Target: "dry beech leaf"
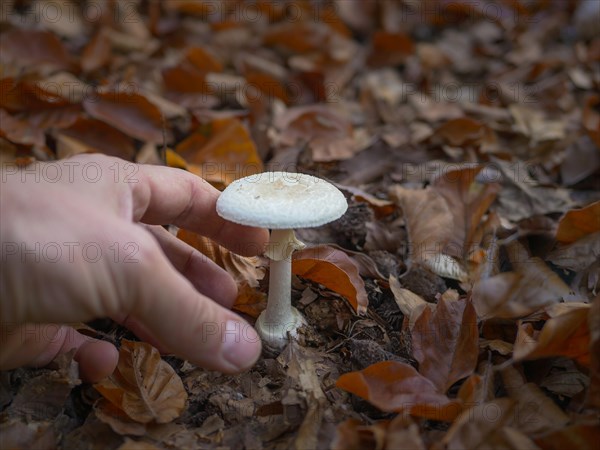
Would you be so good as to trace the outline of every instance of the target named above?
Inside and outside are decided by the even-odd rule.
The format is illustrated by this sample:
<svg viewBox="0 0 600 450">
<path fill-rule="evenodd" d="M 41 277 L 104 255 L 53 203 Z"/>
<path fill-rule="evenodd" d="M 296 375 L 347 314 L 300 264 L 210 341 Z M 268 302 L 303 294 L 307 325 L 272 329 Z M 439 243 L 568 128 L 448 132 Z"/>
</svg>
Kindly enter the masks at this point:
<svg viewBox="0 0 600 450">
<path fill-rule="evenodd" d="M 129 417 L 124 411 L 107 400 L 101 397 L 94 405 L 94 413 L 99 420 L 109 426 L 116 433 L 120 435 L 139 436 L 143 436 L 147 434 L 147 429 L 145 424 L 136 421 Z"/>
<path fill-rule="evenodd" d="M 69 69 L 72 65 L 70 56 L 59 38 L 54 34 L 48 31 L 25 30 L 25 29 L 13 28 L 15 29 L 2 33 L 0 41 L 0 62 L 4 65 L 16 64 L 20 67 L 31 69 L 32 67 L 44 65 L 59 69 Z"/>
<path fill-rule="evenodd" d="M 390 412 L 407 413 L 419 417 L 428 418 L 434 420 L 453 421 L 462 410 L 462 402 L 458 400 L 452 400 L 439 392 L 433 383 L 415 370 L 412 366 L 396 361 L 384 361 L 372 365 L 361 371 L 346 373 L 337 380 L 336 386 L 364 399 L 383 411 Z"/>
<path fill-rule="evenodd" d="M 501 187 L 498 183 L 483 184 L 475 181 L 483 166 L 473 168 L 466 168 L 444 172 L 433 184 L 433 189 L 445 199 L 453 216 L 454 224 L 454 234 L 445 249 L 446 253 L 455 257 L 464 258 L 479 247 L 480 239 L 475 239 L 476 233 L 482 221 L 483 216 L 494 201 Z"/>
<path fill-rule="evenodd" d="M 320 104 L 301 106 L 288 109 L 274 121 L 275 127 L 279 130 L 278 143 L 283 146 L 293 146 L 307 143 L 312 151 L 312 159 L 317 162 L 323 162 L 350 159 L 359 149 L 354 142 L 352 125 L 344 118 L 329 106 Z"/>
<path fill-rule="evenodd" d="M 429 308 L 434 306 L 425 301 L 423 298 L 409 290 L 401 287 L 400 283 L 396 277 L 390 275 L 389 280 L 390 288 L 394 296 L 395 300 L 403 315 L 409 318 L 409 329 L 412 330 L 417 319 L 425 308 Z"/>
<path fill-rule="evenodd" d="M 131 93 L 123 91 L 112 91 L 114 92 L 97 93 L 94 97 L 84 99 L 83 105 L 87 113 L 96 119 L 100 120 L 118 129 L 127 135 L 145 142 L 149 142 L 162 145 L 164 140 L 171 143 L 172 137 L 171 132 L 163 118 L 160 110 L 143 96 L 136 93 Z"/>
<path fill-rule="evenodd" d="M 296 21 L 285 21 L 274 25 L 263 35 L 263 42 L 265 45 L 278 47 L 294 53 L 305 53 L 313 51 L 323 50 L 332 32 L 327 24 L 314 21 Z"/>
<path fill-rule="evenodd" d="M 587 99 L 583 109 L 582 118 L 583 125 L 591 139 L 595 142 L 596 147 L 600 147 L 600 113 L 598 109 L 600 105 L 600 95 L 596 94 L 594 95 L 590 95 Z"/>
<path fill-rule="evenodd" d="M 543 450 L 562 450 L 566 449 L 589 450 L 596 450 L 600 439 L 600 429 L 596 424 L 592 425 L 581 424 L 577 425 L 571 425 L 550 433 L 543 435 L 545 436 L 535 438 L 535 443 Z"/>
<path fill-rule="evenodd" d="M 407 57 L 414 53 L 415 49 L 414 43 L 408 35 L 400 32 L 396 33 L 392 33 L 383 31 L 377 31 L 373 34 L 372 51 L 368 58 L 367 62 L 371 67 L 394 66 L 403 63 Z"/>
<path fill-rule="evenodd" d="M 494 131 L 484 124 L 474 119 L 463 117 L 461 118 L 453 119 L 446 122 L 437 128 L 431 138 L 432 142 L 442 144 L 447 144 L 456 147 L 474 146 L 480 148 L 484 151 L 489 151 L 494 149 L 497 143 L 497 139 Z"/>
<path fill-rule="evenodd" d="M 187 394 L 180 378 L 169 364 L 161 359 L 159 351 L 147 343 L 122 340 L 120 349 L 118 366 L 112 375 L 94 386 L 102 395 L 106 399 L 133 420 L 142 424 L 155 423 L 168 423 L 180 416 L 186 406 Z"/>
<path fill-rule="evenodd" d="M 33 113 L 45 110 L 53 110 L 72 105 L 68 97 L 69 91 L 59 91 L 56 86 L 46 85 L 50 90 L 44 88 L 44 84 L 40 82 L 22 81 L 18 81 L 11 77 L 7 77 L 0 80 L 0 107 L 4 108 L 11 113 L 18 112 L 24 112 Z"/>
<path fill-rule="evenodd" d="M 97 152 L 131 161 L 133 159 L 135 152 L 134 142 L 129 136 L 115 128 L 101 121 L 93 119 L 80 118 L 69 127 L 62 130 L 58 133 L 58 147 L 57 151 L 59 158 L 71 156 L 61 144 L 61 138 L 66 137 L 76 141 L 82 150 L 78 153 L 93 153 Z"/>
<path fill-rule="evenodd" d="M 590 332 L 590 386 L 588 391 L 588 395 L 586 400 L 586 404 L 591 407 L 600 408 L 600 294 L 592 301 L 589 313 L 588 325 Z"/>
<path fill-rule="evenodd" d="M 479 318 L 486 319 L 494 318 L 507 319 L 514 319 L 524 317 L 537 311 L 546 306 L 560 302 L 571 293 L 568 286 L 538 258 L 529 258 L 526 262 L 515 264 L 517 272 L 506 272 L 487 278 L 478 280 L 474 284 L 472 292 L 472 299 Z"/>
<path fill-rule="evenodd" d="M 292 272 L 296 275 L 323 285 L 329 289 L 345 297 L 359 315 L 365 313 L 368 305 L 368 299 L 364 284 L 356 264 L 346 253 L 328 246 L 322 245 L 295 252 L 292 263 Z"/>
<path fill-rule="evenodd" d="M 196 69 L 202 72 L 223 72 L 223 65 L 210 51 L 202 47 L 192 47 L 187 50 L 185 59 Z"/>
<path fill-rule="evenodd" d="M 410 259 L 416 262 L 422 262 L 441 253 L 453 235 L 454 218 L 444 198 L 431 188 L 416 190 L 410 190 L 394 184 L 389 190 L 390 198 L 401 207 L 406 219 L 409 243 Z"/>
<path fill-rule="evenodd" d="M 88 43 L 82 52 L 80 64 L 83 71 L 86 72 L 92 72 L 104 66 L 110 61 L 111 55 L 111 42 L 106 33 L 104 28 L 100 28 Z"/>
<path fill-rule="evenodd" d="M 191 246 L 213 261 L 228 272 L 234 279 L 238 285 L 247 285 L 251 287 L 258 287 L 258 281 L 264 277 L 264 270 L 259 267 L 259 259 L 256 257 L 247 257 L 241 256 L 219 245 L 210 239 L 187 230 L 178 229 L 177 237 Z"/>
<path fill-rule="evenodd" d="M 590 234 L 600 231 L 600 200 L 583 208 L 571 210 L 566 213 L 561 217 L 556 234 L 556 240 L 561 243 L 568 244 L 572 243 Z"/>
<path fill-rule="evenodd" d="M 256 319 L 267 306 L 267 295 L 264 293 L 244 283 L 238 286 L 238 295 L 232 308 L 235 310 L 245 314 Z"/>
<path fill-rule="evenodd" d="M 419 426 L 408 417 L 401 415 L 397 415 L 393 420 L 380 421 L 370 425 L 364 425 L 354 419 L 349 419 L 339 424 L 336 429 L 336 434 L 331 445 L 331 450 L 362 450 L 366 448 L 375 448 L 383 450 L 426 450 L 420 433 Z"/>
<path fill-rule="evenodd" d="M 464 411 L 454 422 L 441 441 L 443 448 L 454 449 L 488 448 L 493 449 L 500 448 L 510 450 L 522 450 L 529 449 L 533 450 L 537 448 L 529 438 L 512 426 L 514 418 L 519 415 L 515 407 L 515 402 L 507 398 L 500 398 L 484 403 L 480 403 L 475 406 Z"/>
<path fill-rule="evenodd" d="M 188 170 L 218 186 L 226 186 L 236 179 L 263 172 L 263 164 L 258 154 L 256 146 L 245 126 L 236 118 L 226 117 L 213 120 L 209 126 L 194 133 L 177 145 L 176 150 L 188 163 Z"/>
<path fill-rule="evenodd" d="M 478 355 L 478 336 L 477 319 L 474 308 L 471 302 L 464 299 L 454 299 L 444 294 L 439 300 L 435 310 L 425 308 L 415 323 L 411 333 L 412 337 L 413 356 L 419 363 L 419 373 L 431 380 L 439 392 L 446 392 L 455 382 L 472 374 L 476 367 Z"/>
<path fill-rule="evenodd" d="M 535 331 L 531 325 L 527 323 L 520 325 L 514 347 L 513 357 L 515 361 L 536 359 L 554 356 L 564 356 L 574 359 L 582 365 L 589 366 L 590 360 L 590 331 L 588 327 L 588 317 L 591 305 L 580 303 L 565 303 L 561 309 L 561 313 L 552 317 L 546 321 L 541 331 Z"/>
</svg>

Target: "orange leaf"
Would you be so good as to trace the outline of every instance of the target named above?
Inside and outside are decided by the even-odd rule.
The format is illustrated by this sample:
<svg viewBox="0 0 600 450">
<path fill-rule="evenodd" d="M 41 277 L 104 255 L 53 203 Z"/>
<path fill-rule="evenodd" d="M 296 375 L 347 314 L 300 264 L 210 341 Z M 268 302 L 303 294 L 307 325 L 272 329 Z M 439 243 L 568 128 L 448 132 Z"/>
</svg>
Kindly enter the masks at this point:
<svg viewBox="0 0 600 450">
<path fill-rule="evenodd" d="M 564 309 L 557 315 L 547 320 L 541 331 L 535 332 L 531 324 L 522 324 L 519 328 L 514 347 L 513 357 L 516 361 L 543 358 L 554 356 L 564 356 L 574 359 L 582 365 L 589 366 L 590 360 L 590 331 L 588 326 L 589 304 L 575 303 L 567 303 L 560 306 Z"/>
<path fill-rule="evenodd" d="M 475 310 L 471 302 L 464 299 L 453 299 L 443 295 L 439 300 L 434 312 L 429 308 L 425 308 L 415 323 L 412 334 L 413 355 L 419 363 L 419 372 L 430 380 L 440 392 L 444 392 L 457 381 L 472 374 L 476 366 L 478 357 L 478 335 L 477 320 Z"/>
<path fill-rule="evenodd" d="M 535 443 L 543 450 L 560 450 L 567 449 L 590 450 L 596 450 L 600 441 L 600 430 L 597 425 L 576 424 L 565 427 L 535 439 Z"/>
<path fill-rule="evenodd" d="M 238 289 L 238 295 L 233 306 L 233 309 L 246 314 L 256 319 L 267 306 L 267 298 L 266 294 L 255 289 L 246 284 L 241 284 Z"/>
<path fill-rule="evenodd" d="M 556 240 L 562 243 L 572 243 L 587 235 L 600 231 L 600 200 L 583 208 L 571 210 L 564 214 L 560 219 L 556 235 Z"/>
<path fill-rule="evenodd" d="M 396 361 L 384 361 L 372 365 L 361 371 L 347 373 L 341 376 L 336 382 L 336 386 L 360 397 L 366 400 L 383 411 L 392 412 L 406 412 L 415 416 L 444 421 L 452 421 L 462 411 L 462 402 L 458 400 L 452 400 L 439 392 L 433 383 L 416 371 L 412 366 Z"/>
<path fill-rule="evenodd" d="M 323 285 L 329 289 L 345 297 L 359 314 L 366 312 L 368 300 L 364 282 L 360 276 L 357 265 L 346 253 L 327 246 L 316 246 L 295 253 L 292 263 L 292 273 Z"/>
<path fill-rule="evenodd" d="M 86 98 L 83 103 L 86 112 L 93 117 L 106 123 L 118 129 L 128 135 L 140 140 L 157 144 L 162 144 L 165 138 L 169 143 L 172 139 L 171 133 L 163 119 L 160 110 L 143 96 L 138 94 L 120 91 L 100 93 L 90 98 Z"/>
<path fill-rule="evenodd" d="M 193 66 L 200 71 L 205 73 L 208 72 L 220 72 L 224 69 L 222 63 L 213 56 L 212 53 L 201 47 L 193 47 L 187 50 L 186 57 L 187 61 Z"/>
<path fill-rule="evenodd" d="M 191 135 L 177 146 L 176 151 L 190 164 L 187 169 L 214 184 L 221 184 L 226 186 L 236 179 L 263 172 L 263 164 L 257 152 L 256 146 L 246 128 L 238 119 L 227 117 L 213 120 L 208 129 L 208 133 L 197 132 Z"/>
<path fill-rule="evenodd" d="M 372 52 L 367 60 L 370 66 L 378 67 L 402 64 L 410 54 L 414 54 L 414 44 L 410 37 L 404 33 L 393 33 L 382 31 L 376 31 L 373 36 Z"/>
<path fill-rule="evenodd" d="M 169 364 L 162 359 L 157 349 L 147 343 L 122 340 L 120 349 L 118 366 L 113 374 L 108 378 L 94 385 L 104 398 L 121 410 L 130 418 L 140 423 L 166 423 L 170 422 L 179 416 L 185 408 L 187 399 L 187 394 L 180 378 Z"/>
</svg>

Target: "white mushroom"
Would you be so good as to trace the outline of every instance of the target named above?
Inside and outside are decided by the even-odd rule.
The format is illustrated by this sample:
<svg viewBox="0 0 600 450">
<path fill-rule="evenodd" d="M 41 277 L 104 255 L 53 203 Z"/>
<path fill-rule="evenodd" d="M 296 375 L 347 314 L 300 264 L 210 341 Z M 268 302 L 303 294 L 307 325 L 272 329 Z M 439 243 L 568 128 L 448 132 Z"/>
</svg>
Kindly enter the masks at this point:
<svg viewBox="0 0 600 450">
<path fill-rule="evenodd" d="M 294 228 L 316 227 L 332 221 L 344 214 L 347 209 L 347 203 L 342 193 L 334 186 L 326 181 L 309 175 L 283 172 L 266 172 L 236 180 L 223 191 L 217 202 L 217 211 L 220 216 L 232 222 L 245 225 L 271 228 L 270 242 L 266 254 L 270 260 L 270 272 L 269 291 L 267 308 L 258 318 L 255 326 L 267 351 L 274 352 L 281 350 L 287 343 L 289 337 L 293 338 L 297 336 L 297 330 L 306 322 L 297 309 L 291 306 L 291 255 L 295 250 L 303 248 L 304 244 L 295 238 Z"/>
</svg>

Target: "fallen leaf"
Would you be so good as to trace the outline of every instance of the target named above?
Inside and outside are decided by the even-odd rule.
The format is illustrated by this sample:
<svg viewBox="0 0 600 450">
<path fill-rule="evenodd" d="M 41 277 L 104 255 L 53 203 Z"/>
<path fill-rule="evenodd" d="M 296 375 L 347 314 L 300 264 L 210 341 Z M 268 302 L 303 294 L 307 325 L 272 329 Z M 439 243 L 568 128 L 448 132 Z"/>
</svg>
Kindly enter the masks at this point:
<svg viewBox="0 0 600 450">
<path fill-rule="evenodd" d="M 69 69 L 72 65 L 70 56 L 59 38 L 54 34 L 49 31 L 42 31 L 14 28 L 1 34 L 0 43 L 0 62 L 4 65 L 16 65 L 22 68 L 31 70 L 34 67 L 44 65 L 57 69 Z"/>
<path fill-rule="evenodd" d="M 367 62 L 371 67 L 395 66 L 403 63 L 407 57 L 413 54 L 415 50 L 414 44 L 410 37 L 406 34 L 401 32 L 396 32 L 376 31 L 373 35 L 371 52 L 368 58 Z"/>
<path fill-rule="evenodd" d="M 172 367 L 162 359 L 158 351 L 148 343 L 122 340 L 120 349 L 118 366 L 113 374 L 108 378 L 94 385 L 103 397 L 136 422 L 144 424 L 153 422 L 158 423 L 168 423 L 178 417 L 186 407 L 187 394 L 181 380 Z"/>
<path fill-rule="evenodd" d="M 595 263 L 600 259 L 600 231 L 587 235 L 568 245 L 559 246 L 549 253 L 546 259 L 559 267 L 575 271 L 583 271 Z"/>
<path fill-rule="evenodd" d="M 594 94 L 587 97 L 582 114 L 582 119 L 583 125 L 588 134 L 598 149 L 600 146 L 600 112 L 597 111 L 600 104 L 600 95 Z"/>
<path fill-rule="evenodd" d="M 519 132 L 531 139 L 531 146 L 543 141 L 564 139 L 566 132 L 566 122 L 559 120 L 550 120 L 545 118 L 544 112 L 521 104 L 511 104 L 509 110 L 515 123 L 514 127 Z"/>
<path fill-rule="evenodd" d="M 368 448 L 372 448 L 384 450 L 425 450 L 425 445 L 419 431 L 419 426 L 406 416 L 398 415 L 394 419 L 377 422 L 371 425 L 365 425 L 354 419 L 349 419 L 339 424 L 336 429 L 336 434 L 331 445 L 331 450 L 362 450 Z"/>
<path fill-rule="evenodd" d="M 330 107 L 326 105 L 310 105 L 308 106 L 300 106 L 287 109 L 285 113 L 275 118 L 274 127 L 279 130 L 277 142 L 281 146 L 294 146 L 308 144 L 312 152 L 312 159 L 317 162 L 322 162 L 349 159 L 360 149 L 355 144 L 353 137 L 353 129 L 350 123 Z"/>
<path fill-rule="evenodd" d="M 592 302 L 588 319 L 588 325 L 590 332 L 590 380 L 588 393 L 586 403 L 591 407 L 600 408 L 600 296 L 597 296 Z"/>
<path fill-rule="evenodd" d="M 412 366 L 396 361 L 384 361 L 372 365 L 361 371 L 347 373 L 342 375 L 336 382 L 336 386 L 364 399 L 383 411 L 390 412 L 407 413 L 419 417 L 443 421 L 452 421 L 459 415 L 463 404 L 457 400 L 452 400 L 440 393 L 432 382 L 417 372 Z"/>
<path fill-rule="evenodd" d="M 498 183 L 483 183 L 475 181 L 483 166 L 476 167 L 445 171 L 433 182 L 433 189 L 445 199 L 453 217 L 454 231 L 450 241 L 445 248 L 445 253 L 463 259 L 479 248 L 480 238 L 476 240 L 476 234 L 481 223 L 484 215 L 495 199 L 501 187 Z"/>
<path fill-rule="evenodd" d="M 571 210 L 564 214 L 559 221 L 558 228 L 556 234 L 556 239 L 558 242 L 570 244 L 587 235 L 600 231 L 600 200 L 583 208 Z"/>
<path fill-rule="evenodd" d="M 514 319 L 524 317 L 537 311 L 546 306 L 560 302 L 570 294 L 570 289 L 540 258 L 531 258 L 523 262 L 515 263 L 516 271 L 500 273 L 491 277 L 478 280 L 474 283 L 472 294 L 473 303 L 477 312 L 477 316 L 482 319 L 498 318 L 503 319 Z"/>
<path fill-rule="evenodd" d="M 64 158 L 76 153 L 95 153 L 97 152 L 131 161 L 135 154 L 134 142 L 129 136 L 110 125 L 99 120 L 93 119 L 79 118 L 75 123 L 57 133 L 57 154 L 59 158 Z M 63 137 L 76 141 L 79 146 L 79 151 L 72 151 L 73 146 L 65 146 L 65 142 L 60 142 Z"/>
<path fill-rule="evenodd" d="M 94 118 L 102 121 L 116 128 L 126 134 L 142 141 L 159 144 L 171 142 L 173 138 L 167 124 L 163 120 L 162 114 L 158 108 L 141 95 L 120 90 L 111 92 L 99 93 L 92 97 L 86 98 L 83 103 L 86 112 Z"/>
<path fill-rule="evenodd" d="M 188 170 L 214 184 L 221 186 L 226 186 L 236 179 L 263 172 L 263 164 L 257 152 L 256 146 L 245 126 L 236 118 L 228 117 L 213 120 L 208 127 L 202 128 L 177 145 L 176 150 L 188 163 Z"/>
<path fill-rule="evenodd" d="M 514 347 L 513 357 L 515 361 L 527 360 L 557 356 L 565 356 L 573 359 L 585 366 L 589 366 L 590 360 L 589 346 L 590 342 L 590 331 L 588 327 L 588 317 L 590 309 L 589 305 L 580 303 L 567 303 L 561 313 L 547 320 L 540 332 L 536 332 L 530 324 L 526 323 L 520 325 Z"/>
<path fill-rule="evenodd" d="M 537 446 L 524 434 L 513 426 L 513 420 L 518 414 L 515 402 L 507 398 L 500 398 L 482 404 L 478 404 L 471 408 L 467 409 L 456 419 L 442 439 L 441 444 L 448 449 L 485 448 L 500 448 L 510 450 L 536 450 Z"/>
<path fill-rule="evenodd" d="M 99 69 L 104 66 L 110 61 L 111 55 L 111 42 L 103 28 L 99 28 L 83 50 L 80 62 L 81 67 L 84 72 L 92 72 Z"/>
<path fill-rule="evenodd" d="M 350 303 L 358 314 L 364 314 L 367 308 L 368 300 L 364 282 L 360 276 L 357 265 L 346 253 L 327 246 L 323 245 L 305 249 L 294 253 L 292 264 L 292 273 L 304 278 L 323 285 L 329 289 L 345 297 Z"/>
<path fill-rule="evenodd" d="M 458 147 L 473 146 L 481 149 L 482 151 L 487 152 L 494 150 L 497 144 L 497 137 L 493 130 L 483 123 L 474 119 L 466 117 L 462 117 L 449 120 L 435 129 L 434 133 L 430 139 L 433 143 L 450 145 L 454 147 Z"/>
<path fill-rule="evenodd" d="M 434 311 L 426 307 L 416 321 L 411 333 L 412 339 L 413 356 L 419 363 L 419 373 L 431 380 L 439 392 L 446 392 L 454 383 L 472 374 L 476 367 L 478 356 L 478 337 L 477 318 L 472 303 L 466 299 L 452 299 L 442 295 Z"/>
<path fill-rule="evenodd" d="M 389 279 L 390 288 L 394 296 L 395 300 L 403 315 L 409 318 L 409 328 L 412 332 L 416 321 L 419 317 L 424 309 L 430 307 L 430 304 L 421 297 L 409 290 L 401 287 L 401 285 L 396 277 L 390 276 Z"/>
<path fill-rule="evenodd" d="M 238 286 L 238 294 L 232 308 L 233 309 L 256 319 L 267 306 L 267 295 L 245 283 Z"/>
<path fill-rule="evenodd" d="M 454 218 L 445 199 L 434 190 L 430 188 L 415 190 L 410 190 L 394 184 L 389 190 L 390 198 L 401 207 L 406 221 L 409 243 L 409 260 L 421 262 L 434 257 L 441 253 L 452 237 L 453 231 Z"/>
<path fill-rule="evenodd" d="M 600 439 L 600 430 L 597 425 L 591 425 L 579 424 L 565 427 L 535 439 L 535 443 L 543 450 L 560 450 L 567 449 L 590 450 L 596 450 Z"/>
</svg>

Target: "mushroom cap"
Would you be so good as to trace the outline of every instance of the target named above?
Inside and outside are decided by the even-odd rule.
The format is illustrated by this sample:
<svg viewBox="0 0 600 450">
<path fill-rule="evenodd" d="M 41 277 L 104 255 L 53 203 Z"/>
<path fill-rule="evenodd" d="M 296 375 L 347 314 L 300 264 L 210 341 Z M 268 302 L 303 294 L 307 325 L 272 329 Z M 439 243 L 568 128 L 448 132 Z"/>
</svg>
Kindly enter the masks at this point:
<svg viewBox="0 0 600 450">
<path fill-rule="evenodd" d="M 336 219 L 344 214 L 348 206 L 344 195 L 332 184 L 322 179 L 305 174 L 282 172 L 265 172 L 236 180 L 229 185 L 221 194 L 217 202 L 217 212 L 221 217 L 238 224 L 276 229 L 286 229 L 312 227 L 323 225 Z"/>
</svg>

